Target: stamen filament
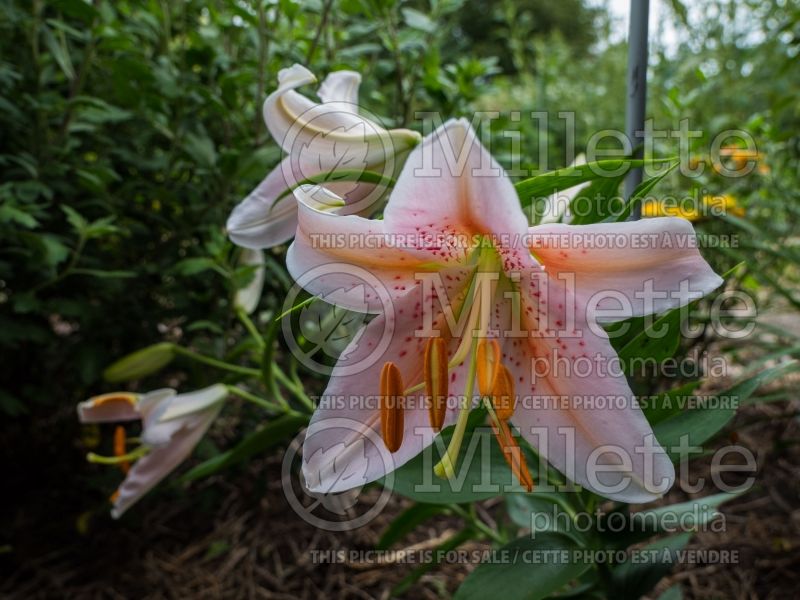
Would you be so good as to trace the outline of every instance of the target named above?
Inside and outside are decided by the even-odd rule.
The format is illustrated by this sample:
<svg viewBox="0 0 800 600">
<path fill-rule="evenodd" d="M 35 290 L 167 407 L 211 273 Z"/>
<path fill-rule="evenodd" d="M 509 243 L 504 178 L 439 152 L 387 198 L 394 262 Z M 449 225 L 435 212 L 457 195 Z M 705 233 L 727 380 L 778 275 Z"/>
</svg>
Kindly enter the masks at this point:
<svg viewBox="0 0 800 600">
<path fill-rule="evenodd" d="M 452 438 L 444 455 L 440 461 L 434 468 L 434 473 L 439 477 L 451 479 L 455 477 L 455 467 L 459 451 L 462 444 L 471 407 L 476 373 L 476 354 L 475 349 L 477 345 L 477 338 L 473 338 L 472 343 L 472 350 L 465 386 L 464 395 L 461 401 L 461 406 Z"/>
<path fill-rule="evenodd" d="M 525 458 L 519 445 L 511 432 L 507 423 L 499 417 L 488 400 L 483 400 L 489 414 L 493 433 L 501 449 L 503 456 L 520 485 L 530 492 L 534 490 L 534 482 L 527 465 Z"/>
<path fill-rule="evenodd" d="M 150 449 L 146 446 L 139 446 L 139 447 L 128 453 L 118 456 L 109 457 L 100 455 L 93 453 L 88 453 L 86 456 L 86 460 L 91 463 L 109 465 L 117 465 L 128 462 L 129 463 L 134 461 L 146 455 Z"/>
<path fill-rule="evenodd" d="M 449 368 L 453 368 L 463 363 L 472 347 L 474 353 L 474 344 L 470 344 L 476 338 L 473 332 L 475 331 L 478 319 L 481 312 L 481 304 L 480 297 L 475 290 L 472 306 L 460 343 L 449 364 Z M 476 286 L 476 291 L 480 287 Z"/>
</svg>

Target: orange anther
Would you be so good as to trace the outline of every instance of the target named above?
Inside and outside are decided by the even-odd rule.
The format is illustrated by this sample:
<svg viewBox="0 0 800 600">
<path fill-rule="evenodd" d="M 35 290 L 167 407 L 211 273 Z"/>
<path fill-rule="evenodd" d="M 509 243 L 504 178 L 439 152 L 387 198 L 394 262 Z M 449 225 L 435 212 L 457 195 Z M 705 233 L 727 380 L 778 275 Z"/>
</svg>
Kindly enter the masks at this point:
<svg viewBox="0 0 800 600">
<path fill-rule="evenodd" d="M 524 488 L 529 492 L 533 491 L 534 487 L 534 482 L 526 463 L 525 458 L 519 445 L 513 436 L 508 425 L 505 421 L 492 419 L 491 421 L 493 432 L 501 448 L 503 455 L 513 474 Z"/>
<path fill-rule="evenodd" d="M 380 377 L 380 413 L 382 437 L 387 448 L 391 453 L 395 452 L 400 448 L 403 438 L 404 431 L 403 386 L 402 378 L 399 370 L 393 362 L 387 362 L 383 367 Z"/>
<path fill-rule="evenodd" d="M 516 399 L 513 376 L 505 365 L 500 365 L 498 376 L 496 378 L 492 392 L 491 399 L 493 407 L 498 418 L 503 421 L 507 421 L 513 416 L 516 404 Z"/>
<path fill-rule="evenodd" d="M 424 377 L 426 394 L 428 401 L 429 419 L 432 428 L 437 431 L 441 430 L 445 418 L 449 388 L 447 351 L 445 341 L 441 338 L 430 338 L 426 344 L 424 355 Z"/>
<path fill-rule="evenodd" d="M 491 394 L 501 365 L 501 360 L 500 347 L 498 341 L 494 338 L 490 339 L 482 339 L 478 342 L 477 349 L 476 363 L 478 386 L 479 393 L 483 396 L 487 396 Z"/>
<path fill-rule="evenodd" d="M 119 424 L 115 429 L 114 436 L 114 455 L 117 457 L 123 456 L 127 453 L 126 450 L 127 441 L 125 428 Z M 117 464 L 123 473 L 127 474 L 130 468 L 130 462 L 124 461 Z"/>
</svg>

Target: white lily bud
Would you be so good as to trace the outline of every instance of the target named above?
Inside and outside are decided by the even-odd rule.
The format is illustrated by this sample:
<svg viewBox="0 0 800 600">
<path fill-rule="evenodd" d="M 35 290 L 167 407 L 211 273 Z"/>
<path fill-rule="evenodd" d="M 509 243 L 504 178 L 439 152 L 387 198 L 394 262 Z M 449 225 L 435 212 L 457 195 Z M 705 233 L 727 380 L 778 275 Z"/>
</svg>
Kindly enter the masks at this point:
<svg viewBox="0 0 800 600">
<path fill-rule="evenodd" d="M 266 275 L 264 255 L 262 251 L 248 248 L 245 248 L 240 257 L 240 264 L 250 266 L 256 266 L 252 277 L 248 283 L 243 287 L 237 290 L 234 297 L 234 306 L 243 310 L 248 314 L 252 314 L 256 309 L 260 300 Z"/>
<path fill-rule="evenodd" d="M 329 74 L 318 89 L 321 103 L 317 103 L 294 91 L 299 87 L 316 81 L 314 75 L 303 66 L 297 64 L 280 72 L 278 77 L 279 87 L 264 101 L 263 112 L 265 122 L 274 139 L 289 154 L 231 213 L 226 226 L 230 238 L 237 245 L 255 249 L 271 247 L 286 242 L 294 236 L 297 225 L 297 206 L 294 198 L 285 192 L 304 180 L 325 173 L 344 170 L 353 172 L 376 171 L 381 175 L 392 177 L 398 170 L 399 164 L 421 139 L 419 133 L 406 129 L 387 129 L 374 120 L 361 115 L 357 103 L 360 74 L 350 71 L 338 71 Z M 340 180 L 325 184 L 343 198 L 351 213 L 373 210 L 384 189 L 371 182 Z"/>
</svg>

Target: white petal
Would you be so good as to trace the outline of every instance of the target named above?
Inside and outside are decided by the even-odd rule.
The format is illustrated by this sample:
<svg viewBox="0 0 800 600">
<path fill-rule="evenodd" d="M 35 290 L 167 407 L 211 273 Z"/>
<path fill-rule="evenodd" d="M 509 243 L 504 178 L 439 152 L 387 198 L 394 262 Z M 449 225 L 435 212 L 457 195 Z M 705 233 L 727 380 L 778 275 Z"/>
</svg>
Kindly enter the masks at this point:
<svg viewBox="0 0 800 600">
<path fill-rule="evenodd" d="M 139 403 L 141 395 L 127 392 L 114 392 L 93 397 L 79 404 L 77 408 L 80 422 L 85 423 L 94 423 L 113 422 L 137 420 L 141 418 Z"/>
<path fill-rule="evenodd" d="M 236 206 L 229 216 L 226 226 L 227 233 L 233 242 L 242 247 L 256 249 L 273 247 L 291 239 L 294 235 L 297 224 L 297 215 L 296 204 L 290 193 L 279 200 L 280 195 L 295 184 L 296 175 L 292 173 L 292 157 L 286 157 L 245 199 Z M 287 173 L 292 178 L 287 182 Z M 309 176 L 316 173 L 310 173 L 304 176 Z"/>
<path fill-rule="evenodd" d="M 528 227 L 528 222 L 520 206 L 519 200 L 513 185 L 501 167 L 481 144 L 469 123 L 463 119 L 449 121 L 430 135 L 410 153 L 384 212 L 387 232 L 408 234 L 431 238 L 465 235 L 469 237 L 484 234 L 504 234 L 510 243 L 521 244 Z"/>
<path fill-rule="evenodd" d="M 216 384 L 209 387 L 196 391 L 175 396 L 168 404 L 166 408 L 158 417 L 158 422 L 163 423 L 172 420 L 183 418 L 207 410 L 211 407 L 223 401 L 228 395 L 228 391 L 226 386 L 222 384 Z"/>
<path fill-rule="evenodd" d="M 234 300 L 234 305 L 245 311 L 245 313 L 250 314 L 256 309 L 260 300 L 266 275 L 265 262 L 264 253 L 260 250 L 245 248 L 241 255 L 240 260 L 241 264 L 256 267 L 251 280 L 247 285 L 236 292 Z"/>
<path fill-rule="evenodd" d="M 299 86 L 313 81 L 313 76 L 306 68 L 296 65 L 290 69 L 280 72 L 278 89 L 267 97 L 263 107 L 264 120 L 271 134 L 287 153 L 324 172 L 336 169 L 369 169 L 376 165 L 392 164 L 394 156 L 414 146 L 421 139 L 418 133 L 403 129 L 388 130 L 379 124 L 353 112 L 353 104 L 347 101 L 315 103 L 294 90 Z"/>
<path fill-rule="evenodd" d="M 576 291 L 583 305 L 589 305 L 600 322 L 611 322 L 648 314 L 658 314 L 698 299 L 720 286 L 724 282 L 711 268 L 699 252 L 692 224 L 682 218 L 666 217 L 619 223 L 602 223 L 579 226 L 551 224 L 530 228 L 532 250 L 551 276 L 574 277 Z"/>
<path fill-rule="evenodd" d="M 163 444 L 151 448 L 149 453 L 134 463 L 120 487 L 111 512 L 113 518 L 118 518 L 145 494 L 161 481 L 187 458 L 206 432 L 217 416 L 223 404 L 219 403 L 211 405 L 207 410 L 192 415 L 184 419 L 176 419 L 160 426 L 170 428 L 168 439 Z"/>
<path fill-rule="evenodd" d="M 346 70 L 330 72 L 321 85 L 318 91 L 318 95 L 323 102 L 340 102 L 343 106 L 350 105 L 354 113 L 358 113 L 358 94 L 361 81 L 361 75 L 357 72 Z"/>
</svg>

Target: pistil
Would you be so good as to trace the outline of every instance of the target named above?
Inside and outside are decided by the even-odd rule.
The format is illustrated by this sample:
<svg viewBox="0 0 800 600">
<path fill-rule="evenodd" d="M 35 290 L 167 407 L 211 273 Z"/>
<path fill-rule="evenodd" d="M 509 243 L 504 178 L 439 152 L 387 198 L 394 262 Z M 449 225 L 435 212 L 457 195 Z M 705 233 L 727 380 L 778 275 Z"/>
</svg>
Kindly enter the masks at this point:
<svg viewBox="0 0 800 600">
<path fill-rule="evenodd" d="M 87 461 L 94 464 L 115 465 L 119 465 L 125 463 L 131 463 L 144 456 L 149 452 L 149 448 L 146 446 L 140 446 L 135 449 L 119 456 L 104 456 L 93 453 L 88 453 L 86 456 Z"/>
<path fill-rule="evenodd" d="M 477 338 L 473 338 L 471 359 L 469 364 L 464 394 L 460 400 L 461 404 L 460 410 L 452 437 L 444 456 L 434 468 L 434 473 L 439 477 L 451 479 L 455 477 L 455 466 L 457 462 L 457 458 L 465 433 L 472 402 L 474 383 L 476 372 L 476 354 Z"/>
</svg>

